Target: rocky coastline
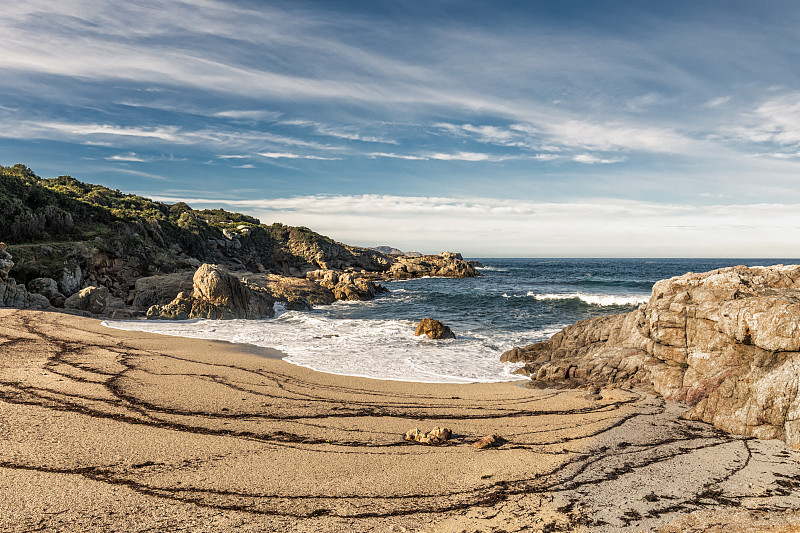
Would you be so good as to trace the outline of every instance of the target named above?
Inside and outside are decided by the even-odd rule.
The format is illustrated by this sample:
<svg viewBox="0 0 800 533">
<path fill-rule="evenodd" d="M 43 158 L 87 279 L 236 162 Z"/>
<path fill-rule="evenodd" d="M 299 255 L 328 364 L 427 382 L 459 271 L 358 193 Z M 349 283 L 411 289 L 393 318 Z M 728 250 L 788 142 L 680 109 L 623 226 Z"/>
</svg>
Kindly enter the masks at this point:
<svg viewBox="0 0 800 533">
<path fill-rule="evenodd" d="M 567 327 L 547 341 L 506 351 L 501 357 L 502 361 L 526 363 L 519 371 L 531 377 L 533 385 L 544 387 L 632 387 L 652 390 L 668 400 L 687 404 L 684 418 L 706 422 L 731 433 L 765 439 L 780 439 L 796 450 L 800 447 L 800 265 L 767 267 L 730 267 L 703 273 L 691 273 L 656 282 L 649 301 L 632 312 L 586 320 Z"/>
<path fill-rule="evenodd" d="M 222 319 L 231 318 L 259 319 L 273 316 L 275 302 L 281 302 L 289 310 L 307 310 L 317 305 L 326 305 L 338 300 L 368 300 L 388 291 L 380 282 L 428 276 L 453 277 L 472 277 L 481 275 L 457 253 L 447 252 L 417 257 L 387 257 L 385 270 L 356 270 L 353 264 L 346 264 L 345 270 L 325 269 L 308 270 L 303 276 L 288 276 L 267 272 L 234 271 L 223 265 L 203 263 L 195 270 L 188 270 L 127 280 L 130 289 L 125 293 L 117 283 L 109 287 L 92 284 L 92 276 L 85 276 L 80 268 L 70 270 L 64 267 L 60 282 L 51 277 L 36 277 L 26 285 L 19 283 L 10 275 L 15 263 L 6 243 L 0 243 L 0 307 L 51 309 L 86 316 L 106 316 L 114 318 L 142 317 L 171 319 L 204 318 Z M 354 256 L 361 259 L 355 265 L 361 265 L 372 257 Z"/>
</svg>

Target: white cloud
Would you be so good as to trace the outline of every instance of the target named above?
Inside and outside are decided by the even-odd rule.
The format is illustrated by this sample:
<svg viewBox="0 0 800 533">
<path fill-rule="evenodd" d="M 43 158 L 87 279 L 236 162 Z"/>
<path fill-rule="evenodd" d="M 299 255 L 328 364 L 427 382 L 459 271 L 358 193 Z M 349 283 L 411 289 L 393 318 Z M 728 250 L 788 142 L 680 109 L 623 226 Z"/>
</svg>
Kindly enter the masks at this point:
<svg viewBox="0 0 800 533">
<path fill-rule="evenodd" d="M 723 134 L 735 140 L 757 143 L 772 143 L 784 146 L 800 145 L 800 92 L 784 94 L 767 100 L 756 106 L 753 111 L 743 116 L 743 124 L 724 129 Z"/>
<path fill-rule="evenodd" d="M 495 162 L 512 158 L 509 156 L 497 156 L 489 154 L 463 151 L 459 151 L 454 153 L 433 153 L 426 156 L 431 159 L 447 161 L 466 161 L 473 162 L 491 161 Z"/>
<path fill-rule="evenodd" d="M 292 153 L 282 152 L 259 152 L 258 155 L 271 159 L 300 159 L 323 160 L 338 160 L 342 158 L 325 157 L 313 155 L 304 155 Z"/>
<path fill-rule="evenodd" d="M 427 157 L 412 155 L 396 154 L 394 153 L 376 152 L 365 154 L 371 157 L 380 157 L 400 159 L 409 160 L 428 160 L 429 158 Z"/>
<path fill-rule="evenodd" d="M 317 134 L 341 139 L 365 142 L 398 145 L 397 141 L 385 139 L 374 136 L 364 135 L 358 132 L 355 127 L 343 128 L 338 128 L 313 121 L 305 120 L 290 120 L 281 122 L 282 125 L 298 126 L 303 127 L 311 127 Z"/>
<path fill-rule="evenodd" d="M 272 121 L 276 120 L 281 116 L 281 112 L 258 110 L 227 110 L 229 111 L 224 111 L 212 113 L 212 116 L 220 118 L 227 118 L 244 120 L 267 121 Z"/>
<path fill-rule="evenodd" d="M 572 158 L 573 161 L 585 164 L 612 164 L 622 162 L 626 159 L 624 158 L 603 158 L 590 154 L 579 154 Z"/>
<path fill-rule="evenodd" d="M 601 257 L 615 256 L 646 257 L 708 256 L 743 257 L 796 256 L 796 235 L 800 227 L 800 204 L 726 204 L 699 206 L 605 199 L 582 202 L 551 203 L 482 198 L 410 197 L 383 195 L 315 195 L 288 198 L 230 201 L 196 198 L 158 198 L 165 201 L 185 201 L 195 207 L 221 206 L 250 213 L 268 224 L 274 221 L 307 226 L 343 242 L 364 245 L 389 244 L 431 253 L 452 249 L 473 257 L 551 257 L 568 256 Z M 745 251 L 741 246 L 742 242 L 750 243 Z"/>
<path fill-rule="evenodd" d="M 582 149 L 604 151 L 632 150 L 653 153 L 684 153 L 697 149 L 696 145 L 701 143 L 696 140 L 692 140 L 668 128 L 661 128 L 645 127 L 622 123 L 605 123 L 601 124 L 578 120 L 569 120 L 564 122 L 547 124 L 541 126 L 549 136 L 550 141 L 563 146 Z"/>
<path fill-rule="evenodd" d="M 35 130 L 37 127 L 41 130 L 50 130 L 65 134 L 79 136 L 121 136 L 158 139 L 173 142 L 180 142 L 180 137 L 176 134 L 179 128 L 175 127 L 155 127 L 151 128 L 137 127 L 125 127 L 112 124 L 85 124 L 69 123 L 47 122 L 32 123 Z"/>
<path fill-rule="evenodd" d="M 709 108 L 716 108 L 722 106 L 732 100 L 732 96 L 721 96 L 708 101 L 704 105 Z"/>
<path fill-rule="evenodd" d="M 130 152 L 125 154 L 119 154 L 112 156 L 104 158 L 111 161 L 136 162 L 143 162 L 147 161 L 147 160 L 133 152 Z"/>
</svg>

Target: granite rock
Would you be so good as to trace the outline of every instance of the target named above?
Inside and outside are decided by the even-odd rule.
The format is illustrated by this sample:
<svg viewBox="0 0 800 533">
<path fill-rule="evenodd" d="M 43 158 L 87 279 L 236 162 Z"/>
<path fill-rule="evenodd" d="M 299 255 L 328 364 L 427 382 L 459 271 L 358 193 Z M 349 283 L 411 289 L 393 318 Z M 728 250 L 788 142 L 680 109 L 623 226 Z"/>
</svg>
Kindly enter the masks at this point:
<svg viewBox="0 0 800 533">
<path fill-rule="evenodd" d="M 730 432 L 766 439 L 782 439 L 795 449 L 800 447 L 800 267 L 778 265 L 770 267 L 731 267 L 704 273 L 691 273 L 656 282 L 648 303 L 629 313 L 586 320 L 567 327 L 547 341 L 505 352 L 500 360 L 527 363 L 522 371 L 541 384 L 646 386 L 670 400 L 688 403 L 687 418 L 704 421 Z"/>
<path fill-rule="evenodd" d="M 193 277 L 193 293 L 180 292 L 173 301 L 166 305 L 154 305 L 147 310 L 147 318 L 165 318 L 178 320 L 189 318 L 230 319 L 254 319 L 274 316 L 274 299 L 262 292 L 250 289 L 224 267 L 218 265 L 204 264 L 198 268 Z"/>
<path fill-rule="evenodd" d="M 415 336 L 426 335 L 432 339 L 455 339 L 456 337 L 450 328 L 439 321 L 428 317 L 421 320 L 415 331 Z"/>
</svg>

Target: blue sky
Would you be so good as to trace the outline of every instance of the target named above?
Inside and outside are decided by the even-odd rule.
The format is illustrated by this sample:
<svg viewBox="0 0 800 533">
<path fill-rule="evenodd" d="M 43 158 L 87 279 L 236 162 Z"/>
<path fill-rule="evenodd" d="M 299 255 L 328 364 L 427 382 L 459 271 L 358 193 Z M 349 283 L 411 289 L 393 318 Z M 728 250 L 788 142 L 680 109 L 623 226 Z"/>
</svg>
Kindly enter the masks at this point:
<svg viewBox="0 0 800 533">
<path fill-rule="evenodd" d="M 452 248 L 471 256 L 676 256 L 799 257 L 800 198 L 800 5 L 795 2 L 634 1 L 482 2 L 440 1 L 342 2 L 29 0 L 5 5 L 0 20 L 0 164 L 24 163 L 43 176 L 72 175 L 81 179 L 171 202 L 181 200 L 195 207 L 222 207 L 249 213 L 264 221 L 305 225 L 341 241 L 365 246 L 385 244 L 432 253 Z"/>
</svg>

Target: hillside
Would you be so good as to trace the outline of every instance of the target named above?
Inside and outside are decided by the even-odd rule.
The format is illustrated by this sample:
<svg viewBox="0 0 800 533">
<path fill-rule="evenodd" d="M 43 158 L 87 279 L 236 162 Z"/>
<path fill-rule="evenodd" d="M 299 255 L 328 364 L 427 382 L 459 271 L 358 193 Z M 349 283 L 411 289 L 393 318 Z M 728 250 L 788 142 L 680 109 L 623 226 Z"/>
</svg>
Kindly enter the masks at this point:
<svg viewBox="0 0 800 533">
<path fill-rule="evenodd" d="M 361 270 L 381 272 L 389 268 L 391 260 L 379 252 L 338 243 L 307 228 L 286 226 L 279 223 L 268 225 L 251 216 L 221 210 L 196 210 L 184 203 L 168 204 L 83 182 L 69 176 L 47 179 L 39 177 L 24 165 L 18 164 L 11 167 L 0 166 L 0 240 L 7 243 L 15 261 L 11 275 L 24 284 L 40 276 L 60 280 L 75 278 L 77 284 L 105 285 L 115 294 L 124 298 L 139 277 L 196 269 L 202 263 L 222 264 L 231 269 L 299 276 L 316 269 Z"/>
</svg>

